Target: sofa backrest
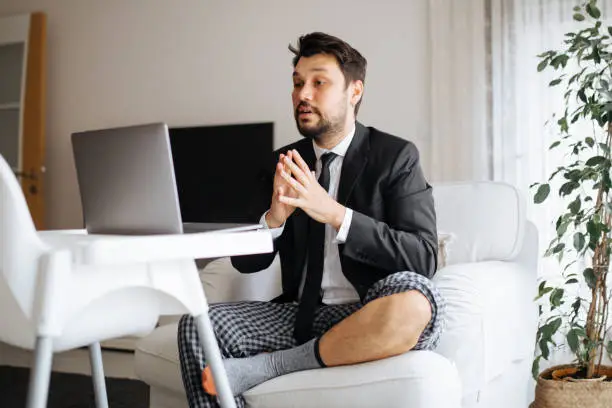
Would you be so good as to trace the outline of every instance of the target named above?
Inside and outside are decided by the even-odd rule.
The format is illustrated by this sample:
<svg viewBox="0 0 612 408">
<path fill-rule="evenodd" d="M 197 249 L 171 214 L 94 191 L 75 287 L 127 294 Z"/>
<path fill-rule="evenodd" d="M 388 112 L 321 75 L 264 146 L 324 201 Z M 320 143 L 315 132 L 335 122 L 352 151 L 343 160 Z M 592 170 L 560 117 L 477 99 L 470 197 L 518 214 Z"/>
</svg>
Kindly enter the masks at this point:
<svg viewBox="0 0 612 408">
<path fill-rule="evenodd" d="M 438 234 L 448 233 L 453 235 L 447 246 L 447 265 L 459 263 L 498 260 L 506 261 L 514 260 L 522 250 L 525 230 L 525 200 L 517 189 L 511 185 L 499 182 L 456 182 L 452 183 L 441 183 L 433 185 L 433 191 L 437 215 Z"/>
</svg>

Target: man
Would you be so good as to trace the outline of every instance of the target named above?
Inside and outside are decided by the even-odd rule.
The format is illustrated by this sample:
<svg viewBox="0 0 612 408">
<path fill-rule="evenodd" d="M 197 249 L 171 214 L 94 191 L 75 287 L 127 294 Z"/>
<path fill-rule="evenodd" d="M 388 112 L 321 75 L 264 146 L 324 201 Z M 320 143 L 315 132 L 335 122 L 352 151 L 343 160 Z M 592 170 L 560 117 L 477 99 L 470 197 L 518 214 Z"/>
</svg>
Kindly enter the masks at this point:
<svg viewBox="0 0 612 408">
<path fill-rule="evenodd" d="M 282 269 L 282 295 L 271 302 L 244 302 L 211 306 L 210 315 L 219 342 L 230 384 L 238 406 L 245 406 L 240 394 L 260 383 L 290 372 L 332 366 L 353 364 L 386 358 L 415 349 L 435 348 L 443 325 L 443 301 L 430 279 L 437 268 L 437 243 L 436 220 L 431 188 L 422 175 L 417 148 L 410 142 L 364 126 L 355 120 L 364 91 L 366 60 L 360 53 L 338 38 L 322 33 L 311 33 L 300 38 L 297 48 L 289 47 L 295 55 L 292 100 L 298 130 L 305 138 L 275 153 L 275 164 L 265 185 L 265 197 L 252 205 L 261 206 L 261 223 L 270 230 L 274 240 L 274 253 L 231 258 L 234 267 L 244 273 L 257 272 L 269 266 L 278 253 Z M 178 337 L 183 379 L 191 407 L 216 407 L 216 392 L 210 371 L 206 365 L 193 319 L 185 315 L 180 322 Z"/>
</svg>

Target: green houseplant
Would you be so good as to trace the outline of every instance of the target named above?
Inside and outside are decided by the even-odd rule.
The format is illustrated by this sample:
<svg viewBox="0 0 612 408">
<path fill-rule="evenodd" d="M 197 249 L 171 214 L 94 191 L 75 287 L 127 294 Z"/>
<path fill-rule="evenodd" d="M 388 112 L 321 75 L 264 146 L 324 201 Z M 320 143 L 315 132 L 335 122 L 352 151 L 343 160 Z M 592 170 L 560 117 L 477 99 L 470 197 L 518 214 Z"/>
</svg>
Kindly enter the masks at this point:
<svg viewBox="0 0 612 408">
<path fill-rule="evenodd" d="M 598 384 L 608 394 L 606 406 L 612 406 L 612 369 L 601 364 L 605 352 L 612 353 L 612 343 L 609 339 L 609 304 L 611 296 L 608 279 L 612 249 L 612 37 L 612 27 L 605 27 L 596 0 L 586 0 L 573 7 L 573 18 L 584 27 L 565 34 L 563 49 L 547 51 L 539 55 L 538 71 L 553 70 L 556 77 L 548 85 L 552 87 L 564 87 L 564 111 L 555 117 L 559 132 L 558 138 L 549 149 L 564 149 L 564 163 L 553 172 L 547 182 L 533 184 L 535 203 L 542 203 L 548 198 L 553 188 L 568 204 L 555 220 L 557 234 L 551 241 L 545 255 L 557 257 L 561 266 L 561 281 L 541 280 L 538 289 L 539 308 L 541 317 L 536 339 L 537 351 L 533 364 L 533 375 L 538 378 L 535 407 L 552 407 L 542 400 L 538 402 L 539 392 L 546 380 L 562 379 L 591 384 L 599 379 Z M 551 349 L 561 338 L 576 358 L 572 364 L 539 372 L 540 360 L 549 358 Z M 578 124 L 585 121 L 591 123 L 592 132 L 580 135 Z M 583 406 L 571 401 L 568 406 Z"/>
</svg>

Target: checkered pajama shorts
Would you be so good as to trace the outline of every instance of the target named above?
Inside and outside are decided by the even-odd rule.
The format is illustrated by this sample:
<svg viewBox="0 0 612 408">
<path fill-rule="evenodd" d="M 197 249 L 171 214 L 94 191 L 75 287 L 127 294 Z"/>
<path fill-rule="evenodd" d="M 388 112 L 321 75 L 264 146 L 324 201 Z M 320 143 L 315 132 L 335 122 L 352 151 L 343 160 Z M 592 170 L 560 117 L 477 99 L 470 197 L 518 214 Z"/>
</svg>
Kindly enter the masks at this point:
<svg viewBox="0 0 612 408">
<path fill-rule="evenodd" d="M 246 302 L 212 304 L 210 307 L 209 314 L 223 358 L 244 358 L 264 352 L 269 352 L 291 348 L 297 345 L 293 333 L 297 305 L 292 303 Z M 443 330 L 445 303 L 438 291 L 430 280 L 413 272 L 399 272 L 388 276 L 374 284 L 367 293 L 363 303 L 354 303 L 338 305 L 322 305 L 316 312 L 312 330 L 318 338 L 332 327 L 371 301 L 386 296 L 411 290 L 417 290 L 427 297 L 432 307 L 432 318 L 421 335 L 414 349 L 423 350 L 435 348 Z M 201 385 L 201 373 L 206 363 L 199 340 L 195 321 L 190 315 L 184 315 L 181 320 L 178 329 L 178 342 L 182 377 L 190 408 L 210 408 L 219 406 L 216 397 L 212 397 L 205 393 Z M 244 408 L 245 404 L 244 399 L 240 396 L 235 398 L 237 407 Z"/>
</svg>

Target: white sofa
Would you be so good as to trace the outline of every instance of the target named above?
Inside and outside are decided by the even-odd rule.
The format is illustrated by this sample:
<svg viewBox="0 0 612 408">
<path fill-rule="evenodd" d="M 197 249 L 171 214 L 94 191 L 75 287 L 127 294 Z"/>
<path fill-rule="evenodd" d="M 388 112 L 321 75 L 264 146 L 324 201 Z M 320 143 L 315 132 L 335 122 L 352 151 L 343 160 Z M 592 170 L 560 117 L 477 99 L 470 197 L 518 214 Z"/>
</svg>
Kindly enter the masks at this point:
<svg viewBox="0 0 612 408">
<path fill-rule="evenodd" d="M 447 326 L 436 352 L 411 352 L 391 359 L 354 366 L 340 367 L 296 373 L 274 379 L 252 389 L 244 395 L 250 408 L 267 407 L 397 407 L 410 408 L 433 407 L 460 407 L 524 408 L 533 393 L 530 372 L 537 318 L 537 311 L 532 301 L 535 294 L 538 252 L 537 232 L 533 224 L 524 219 L 524 201 L 513 187 L 505 184 L 488 182 L 434 185 L 439 232 L 450 233 L 454 237 L 447 247 L 447 264 L 437 272 L 434 279 L 447 300 Z M 135 356 L 137 376 L 151 386 L 151 408 L 178 408 L 187 406 L 180 375 L 176 339 L 176 317 L 172 317 L 138 343 Z M 201 270 L 202 283 L 210 303 L 245 299 L 268 300 L 280 292 L 278 261 L 266 270 L 253 275 L 242 275 L 233 269 L 228 259 L 214 260 Z"/>
</svg>

